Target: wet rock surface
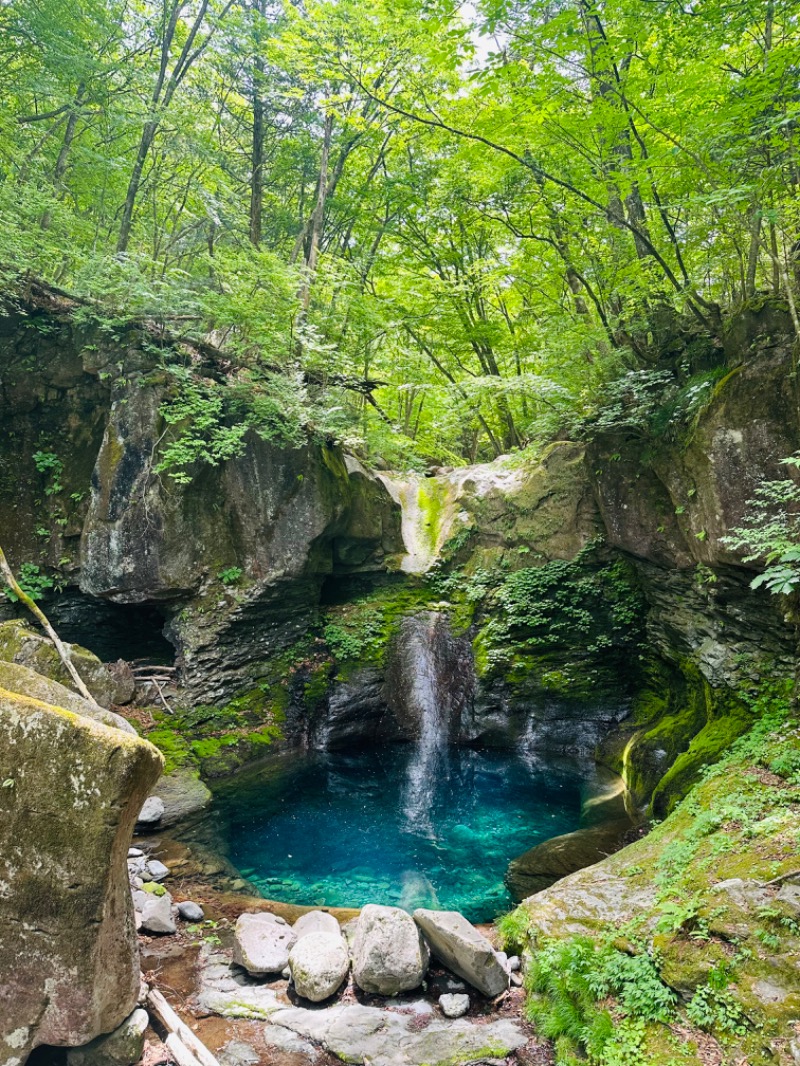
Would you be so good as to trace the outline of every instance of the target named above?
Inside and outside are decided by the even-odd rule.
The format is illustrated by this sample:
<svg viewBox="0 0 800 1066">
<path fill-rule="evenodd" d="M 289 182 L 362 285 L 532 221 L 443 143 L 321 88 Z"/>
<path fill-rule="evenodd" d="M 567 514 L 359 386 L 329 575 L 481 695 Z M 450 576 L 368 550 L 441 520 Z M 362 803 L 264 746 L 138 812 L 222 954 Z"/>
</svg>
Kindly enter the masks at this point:
<svg viewBox="0 0 800 1066">
<path fill-rule="evenodd" d="M 436 1062 L 467 1063 L 481 1060 L 488 1054 L 504 1057 L 529 1043 L 530 1035 L 521 1024 L 509 1018 L 486 1016 L 452 1019 L 438 1015 L 433 1005 L 423 1000 L 393 1000 L 377 1005 L 347 1001 L 312 1009 L 290 1005 L 279 984 L 258 985 L 232 970 L 225 952 L 206 952 L 201 959 L 201 980 L 197 1001 L 201 1010 L 214 1012 L 230 1018 L 264 1020 L 263 1039 L 268 1046 L 294 1051 L 303 1055 L 299 1063 L 313 1062 L 320 1048 L 347 1062 L 376 1066 L 422 1066 Z"/>
</svg>

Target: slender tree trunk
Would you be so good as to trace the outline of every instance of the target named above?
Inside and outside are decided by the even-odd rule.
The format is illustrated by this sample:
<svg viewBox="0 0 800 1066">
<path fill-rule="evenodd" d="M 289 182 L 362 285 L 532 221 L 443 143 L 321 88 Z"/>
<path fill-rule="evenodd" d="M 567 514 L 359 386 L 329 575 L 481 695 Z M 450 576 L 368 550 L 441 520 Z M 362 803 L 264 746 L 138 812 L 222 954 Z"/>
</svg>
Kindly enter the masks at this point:
<svg viewBox="0 0 800 1066">
<path fill-rule="evenodd" d="M 325 209 L 328 192 L 328 174 L 333 127 L 333 115 L 329 112 L 325 117 L 316 204 L 311 219 L 308 246 L 302 283 L 299 293 L 300 313 L 304 319 L 310 305 L 312 283 L 316 271 L 324 223 Z"/>
<path fill-rule="evenodd" d="M 52 642 L 62 662 L 73 681 L 80 695 L 95 707 L 99 706 L 81 678 L 72 662 L 68 651 L 44 613 L 30 596 L 19 585 L 2 549 L 0 547 L 0 572 L 6 585 L 23 605 L 30 611 L 41 625 Z"/>
<path fill-rule="evenodd" d="M 750 213 L 750 236 L 745 283 L 745 299 L 752 298 L 755 293 L 757 272 L 760 248 L 761 216 L 758 206 L 754 204 Z"/>
<path fill-rule="evenodd" d="M 129 244 L 134 210 L 140 186 L 144 166 L 151 146 L 153 142 L 158 124 L 156 120 L 152 119 L 145 124 L 140 141 L 135 163 L 130 177 L 121 219 L 116 248 L 118 254 L 125 253 Z"/>
<path fill-rule="evenodd" d="M 265 65 L 260 53 L 262 36 L 260 31 L 261 21 L 265 16 L 265 0 L 254 0 L 253 9 L 255 21 L 254 41 L 256 52 L 253 70 L 253 130 L 251 154 L 251 179 L 249 221 L 249 239 L 256 248 L 260 246 L 262 231 L 264 164 L 264 125 L 265 107 L 262 93 Z"/>
</svg>

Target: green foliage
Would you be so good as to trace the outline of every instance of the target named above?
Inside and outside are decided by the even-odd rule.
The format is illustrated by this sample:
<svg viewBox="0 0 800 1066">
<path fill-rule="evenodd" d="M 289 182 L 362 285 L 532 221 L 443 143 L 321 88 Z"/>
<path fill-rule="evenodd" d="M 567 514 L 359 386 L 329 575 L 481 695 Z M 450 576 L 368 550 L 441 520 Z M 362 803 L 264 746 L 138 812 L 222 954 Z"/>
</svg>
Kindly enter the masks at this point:
<svg viewBox="0 0 800 1066">
<path fill-rule="evenodd" d="M 231 566 L 222 569 L 217 574 L 218 579 L 222 582 L 222 584 L 227 586 L 236 584 L 242 576 L 243 572 L 242 568 L 237 566 Z"/>
<path fill-rule="evenodd" d="M 278 441 L 306 427 L 404 468 L 488 458 L 546 440 L 567 426 L 649 435 L 683 424 L 711 392 L 711 380 L 690 382 L 689 370 L 712 363 L 721 329 L 719 307 L 753 300 L 762 289 L 784 297 L 799 219 L 794 191 L 798 128 L 795 91 L 797 0 L 729 6 L 710 0 L 688 16 L 659 4 L 607 3 L 588 20 L 580 6 L 484 0 L 466 7 L 434 0 L 235 5 L 213 0 L 196 8 L 169 0 L 83 0 L 66 11 L 60 0 L 17 0 L 0 8 L 0 54 L 7 83 L 0 134 L 0 281 L 5 287 L 37 274 L 88 301 L 79 313 L 124 333 L 133 321 L 155 327 L 158 338 L 223 346 L 226 383 L 254 400 L 244 411 L 218 404 L 196 360 L 197 381 L 177 402 L 161 470 L 181 482 L 201 463 L 218 463 L 241 449 L 244 424 Z M 671 379 L 659 377 L 659 351 L 678 369 Z"/>
<path fill-rule="evenodd" d="M 548 674 L 555 688 L 571 686 L 569 667 L 559 665 L 559 657 L 567 653 L 589 676 L 592 660 L 610 666 L 612 656 L 636 652 L 641 638 L 642 605 L 639 591 L 630 569 L 623 563 L 600 564 L 591 545 L 570 562 L 554 561 L 538 567 L 523 568 L 506 574 L 477 571 L 463 587 L 462 594 L 467 600 L 480 603 L 481 614 L 487 618 L 480 629 L 476 642 L 479 669 L 486 671 L 507 671 L 533 657 L 543 664 L 555 655 Z"/>
<path fill-rule="evenodd" d="M 38 565 L 31 563 L 23 563 L 20 567 L 17 576 L 18 585 L 34 601 L 41 600 L 45 593 L 55 587 L 55 581 L 42 571 Z M 9 588 L 5 588 L 5 596 L 13 602 L 18 602 L 18 596 Z"/>
<path fill-rule="evenodd" d="M 722 540 L 729 548 L 746 553 L 743 561 L 765 563 L 765 570 L 750 583 L 752 588 L 764 587 L 773 594 L 790 594 L 800 586 L 800 486 L 794 480 L 786 480 L 765 482 L 757 488 L 748 505 L 743 524 Z M 800 454 L 781 461 L 796 469 L 800 468 Z"/>
<path fill-rule="evenodd" d="M 610 942 L 597 943 L 583 936 L 548 942 L 534 952 L 528 968 L 527 986 L 531 994 L 528 1004 L 529 1015 L 543 1036 L 555 1041 L 557 1063 L 571 1065 L 586 1055 L 591 1062 L 608 1066 L 637 1062 L 646 1021 L 667 1021 L 673 1014 L 676 996 L 659 977 L 656 962 L 644 951 L 634 954 L 623 953 Z M 612 1016 L 607 1005 L 611 996 L 615 1001 L 616 1018 Z"/>
<path fill-rule="evenodd" d="M 63 489 L 61 479 L 63 472 L 63 464 L 56 454 L 51 452 L 38 451 L 33 454 L 34 465 L 39 472 L 49 475 L 49 482 L 45 490 L 46 495 L 55 495 Z"/>
<path fill-rule="evenodd" d="M 262 375 L 250 389 L 219 386 L 211 381 L 201 381 L 181 369 L 171 368 L 177 387 L 175 394 L 161 409 L 163 420 L 177 431 L 163 445 L 156 471 L 169 474 L 176 483 L 187 484 L 192 480 L 192 468 L 201 463 L 215 466 L 244 452 L 248 432 L 252 431 L 262 438 L 289 447 L 299 447 L 305 440 L 302 390 L 292 376 Z"/>
<path fill-rule="evenodd" d="M 739 1002 L 725 987 L 717 987 L 710 982 L 697 988 L 687 1007 L 687 1014 L 691 1021 L 703 1029 L 736 1036 L 745 1036 L 750 1027 L 747 1017 Z"/>
</svg>

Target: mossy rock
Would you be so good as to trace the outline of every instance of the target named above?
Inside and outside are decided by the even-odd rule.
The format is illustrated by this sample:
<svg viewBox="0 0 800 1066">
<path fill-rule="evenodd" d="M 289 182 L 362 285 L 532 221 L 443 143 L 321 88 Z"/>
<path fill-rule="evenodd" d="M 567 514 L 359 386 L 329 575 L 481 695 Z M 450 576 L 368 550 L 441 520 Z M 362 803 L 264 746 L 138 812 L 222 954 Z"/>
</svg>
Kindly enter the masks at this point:
<svg viewBox="0 0 800 1066">
<path fill-rule="evenodd" d="M 70 689 L 24 666 L 8 662 L 0 661 L 0 687 L 65 709 L 135 736 L 136 731 L 131 724 L 118 714 L 92 704 Z"/>
<path fill-rule="evenodd" d="M 79 1046 L 117 1027 L 135 1008 L 140 988 L 140 970 L 126 858 L 138 812 L 163 768 L 158 750 L 134 735 L 92 719 L 80 712 L 49 704 L 31 694 L 19 694 L 2 687 L 3 673 L 25 669 L 3 664 L 0 673 L 0 781 L 0 884 L 0 923 L 4 932 L 0 946 L 0 1062 L 19 1063 L 38 1045 Z"/>
<path fill-rule="evenodd" d="M 48 678 L 68 687 L 73 685 L 70 675 L 52 642 L 43 634 L 34 630 L 21 621 L 16 619 L 0 624 L 0 660 L 25 666 Z M 103 706 L 129 702 L 132 695 L 132 687 L 114 679 L 96 655 L 81 646 L 66 644 L 72 662 L 91 695 Z"/>
</svg>

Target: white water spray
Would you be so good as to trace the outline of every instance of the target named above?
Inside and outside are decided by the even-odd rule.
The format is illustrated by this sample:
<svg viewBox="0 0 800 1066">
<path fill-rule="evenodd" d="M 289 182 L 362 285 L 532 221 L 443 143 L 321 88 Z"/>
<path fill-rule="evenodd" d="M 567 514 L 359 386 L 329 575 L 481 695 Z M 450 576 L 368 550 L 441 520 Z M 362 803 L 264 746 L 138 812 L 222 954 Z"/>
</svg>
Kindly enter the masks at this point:
<svg viewBox="0 0 800 1066">
<path fill-rule="evenodd" d="M 419 722 L 419 735 L 415 752 L 408 766 L 401 802 L 407 831 L 434 839 L 432 813 L 437 787 L 447 776 L 449 731 L 448 708 L 440 697 L 436 658 L 436 631 L 439 615 L 429 612 L 407 620 L 405 627 L 405 658 L 411 673 L 407 699 L 408 710 Z"/>
</svg>

